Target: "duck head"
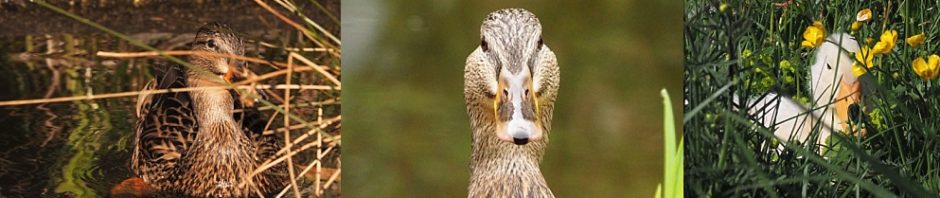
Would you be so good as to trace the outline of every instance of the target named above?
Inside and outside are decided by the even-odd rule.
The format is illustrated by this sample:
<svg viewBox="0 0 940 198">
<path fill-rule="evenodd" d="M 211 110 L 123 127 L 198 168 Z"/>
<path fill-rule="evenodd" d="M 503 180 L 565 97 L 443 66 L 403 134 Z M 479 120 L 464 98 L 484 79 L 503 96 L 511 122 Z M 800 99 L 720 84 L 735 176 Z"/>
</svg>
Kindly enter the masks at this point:
<svg viewBox="0 0 940 198">
<path fill-rule="evenodd" d="M 219 23 L 209 23 L 198 30 L 195 40 L 192 45 L 192 50 L 224 54 L 229 54 L 241 56 L 244 55 L 244 48 L 242 40 L 236 36 L 232 30 L 226 25 Z M 196 74 L 202 72 L 206 72 L 211 75 L 219 77 L 227 82 L 231 82 L 234 77 L 243 69 L 244 63 L 238 60 L 224 57 L 195 55 L 190 57 L 189 61 L 195 68 L 195 70 L 203 70 L 190 72 Z"/>
<path fill-rule="evenodd" d="M 465 72 L 465 98 L 474 128 L 487 128 L 486 133 L 474 133 L 475 138 L 494 137 L 502 141 L 519 145 L 524 145 L 545 139 L 550 128 L 552 110 L 557 92 L 559 78 L 557 62 L 554 54 L 543 41 L 541 25 L 535 15 L 522 9 L 505 9 L 488 14 L 481 27 L 480 46 L 468 57 Z"/>
</svg>

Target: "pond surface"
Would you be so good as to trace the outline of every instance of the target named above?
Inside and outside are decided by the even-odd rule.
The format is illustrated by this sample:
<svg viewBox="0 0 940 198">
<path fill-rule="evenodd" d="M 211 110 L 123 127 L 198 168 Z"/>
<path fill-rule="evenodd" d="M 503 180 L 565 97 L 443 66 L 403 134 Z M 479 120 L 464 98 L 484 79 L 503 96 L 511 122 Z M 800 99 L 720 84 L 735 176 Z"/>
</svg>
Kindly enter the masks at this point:
<svg viewBox="0 0 940 198">
<path fill-rule="evenodd" d="M 120 182 L 133 176 L 129 167 L 134 132 L 136 95 L 134 96 L 22 105 L 0 106 L 0 126 L 4 127 L 0 133 L 0 197 L 105 197 Z M 0 40 L 0 101 L 41 99 L 138 91 L 152 78 L 151 67 L 157 64 L 165 64 L 165 60 L 152 58 L 124 59 L 103 58 L 93 55 L 99 51 L 121 52 L 142 51 L 119 39 L 33 4 L 10 9 L 11 4 L 5 4 L 0 19 L 4 25 Z M 249 2 L 228 4 L 206 3 L 191 7 L 179 3 L 133 6 L 121 4 L 91 6 L 87 7 L 60 5 L 80 14 L 88 14 L 92 21 L 100 21 L 105 25 L 162 50 L 186 49 L 199 26 L 209 21 L 224 21 L 250 41 L 246 55 L 284 62 L 284 51 L 265 47 L 257 41 L 290 46 L 300 37 L 297 33 L 254 4 Z M 335 106 L 310 108 L 296 108 L 291 111 L 303 118 L 339 116 L 338 102 Z M 327 94 L 298 91 L 298 101 L 318 101 L 328 97 L 336 97 L 339 92 Z M 323 81 L 311 74 L 295 74 L 295 82 L 317 84 Z M 330 66 L 338 66 L 338 59 L 332 62 L 326 55 L 306 55 L 310 60 Z M 339 147 L 322 162 L 324 167 L 338 167 Z M 305 165 L 315 158 L 307 151 L 295 158 L 295 164 Z M 321 23 L 334 34 L 338 34 L 339 23 Z M 338 12 L 338 1 L 320 1 L 330 9 Z M 231 10 L 239 10 L 245 16 L 231 17 Z M 331 20 L 324 16 L 314 16 L 315 21 Z M 339 187 L 336 183 L 333 195 L 339 195 Z M 313 5 L 305 4 L 300 9 L 311 9 Z M 271 68 L 262 69 L 258 73 L 271 72 Z M 332 133 L 339 133 L 337 126 L 330 129 Z M 204 7 L 216 8 L 214 12 Z M 273 111 L 261 111 L 270 115 Z M 249 65 L 255 69 L 262 66 Z M 276 118 L 275 123 L 284 122 Z"/>
<path fill-rule="evenodd" d="M 130 140 L 133 136 L 135 98 L 121 98 L 97 100 L 85 100 L 69 102 L 0 107 L 0 124 L 6 127 L 0 135 L 0 160 L 0 188 L 3 195 L 43 196 L 75 195 L 80 196 L 101 196 L 120 181 L 131 176 L 129 169 Z M 88 60 L 77 58 L 69 60 L 64 55 L 79 57 L 82 50 L 75 50 L 78 39 L 71 38 L 65 42 L 61 37 L 47 40 L 49 44 L 60 47 L 72 44 L 69 51 L 57 51 L 56 47 L 49 47 L 48 58 L 39 58 L 32 60 L 4 60 L 0 70 L 6 76 L 0 79 L 0 87 L 3 91 L 0 100 L 36 99 L 86 95 L 140 89 L 147 79 L 134 77 L 140 76 L 140 67 L 129 67 L 126 62 L 119 65 L 105 66 Z M 4 39 L 5 48 L 1 53 L 9 56 L 25 56 L 25 37 Z"/>
</svg>

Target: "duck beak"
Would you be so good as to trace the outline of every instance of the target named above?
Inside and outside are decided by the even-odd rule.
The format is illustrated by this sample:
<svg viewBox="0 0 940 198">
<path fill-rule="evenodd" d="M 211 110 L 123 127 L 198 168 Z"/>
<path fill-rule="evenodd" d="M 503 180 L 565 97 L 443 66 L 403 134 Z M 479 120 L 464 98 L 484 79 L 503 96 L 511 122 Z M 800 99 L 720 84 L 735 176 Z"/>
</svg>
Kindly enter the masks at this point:
<svg viewBox="0 0 940 198">
<path fill-rule="evenodd" d="M 496 134 L 498 139 L 520 145 L 524 145 L 529 142 L 538 140 L 542 138 L 543 134 L 541 127 L 538 121 L 537 97 L 532 88 L 532 78 L 527 75 L 503 75 L 498 84 L 498 90 L 494 104 L 494 113 L 497 120 L 497 127 Z"/>
<path fill-rule="evenodd" d="M 855 105 L 860 102 L 861 90 L 861 84 L 858 80 L 850 82 L 843 80 L 840 84 L 839 93 L 836 98 L 835 105 L 835 112 L 839 119 L 843 121 L 842 125 L 843 129 L 848 129 L 850 128 L 848 124 L 849 120 L 852 120 L 850 112 L 850 106 Z"/>
<path fill-rule="evenodd" d="M 223 75 L 223 79 L 227 82 L 230 83 L 234 83 L 234 79 L 237 72 L 238 67 L 232 64 L 230 64 L 229 63 L 227 72 Z"/>
</svg>

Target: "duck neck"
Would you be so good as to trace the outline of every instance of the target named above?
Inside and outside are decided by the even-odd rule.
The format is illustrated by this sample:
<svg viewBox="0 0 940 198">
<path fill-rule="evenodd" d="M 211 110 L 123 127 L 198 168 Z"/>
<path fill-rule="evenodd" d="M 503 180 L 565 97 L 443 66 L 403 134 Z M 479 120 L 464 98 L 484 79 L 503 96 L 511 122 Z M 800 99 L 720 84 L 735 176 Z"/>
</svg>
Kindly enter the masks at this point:
<svg viewBox="0 0 940 198">
<path fill-rule="evenodd" d="M 239 131 L 233 117 L 234 106 L 233 104 L 234 100 L 228 90 L 222 89 L 202 89 L 190 92 L 193 100 L 193 104 L 195 108 L 195 113 L 200 125 L 199 133 L 197 135 L 197 139 L 201 137 L 212 138 L 218 139 L 220 137 L 230 137 L 236 135 L 235 131 Z M 218 86 L 218 83 L 196 77 L 190 77 L 190 87 L 195 87 Z"/>
<path fill-rule="evenodd" d="M 539 164 L 544 153 L 544 149 L 547 144 L 547 137 L 538 141 L 534 141 L 524 145 L 518 145 L 497 139 L 493 130 L 480 129 L 473 132 L 472 154 L 470 163 L 471 175 L 471 183 L 469 189 L 470 197 L 477 197 L 482 196 L 491 197 L 495 196 L 500 197 L 508 195 L 523 195 L 529 197 L 528 195 L 548 195 L 538 197 L 550 197 L 551 193 L 540 171 Z"/>
<path fill-rule="evenodd" d="M 246 197 L 255 192 L 256 185 L 252 184 L 250 180 L 258 181 L 259 176 L 248 178 L 244 176 L 256 169 L 257 165 L 253 153 L 255 149 L 241 128 L 240 124 L 234 120 L 233 115 L 234 108 L 233 104 L 234 100 L 231 94 L 226 89 L 204 89 L 190 92 L 199 126 L 193 145 L 184 155 L 189 156 L 186 163 L 188 171 L 181 175 L 182 186 L 194 186 L 189 191 L 189 196 L 208 197 Z M 211 82 L 196 78 L 190 78 L 190 87 L 216 86 Z M 220 169 L 206 169 L 206 167 L 225 167 Z M 241 187 L 246 184 L 250 184 L 245 188 Z"/>
</svg>

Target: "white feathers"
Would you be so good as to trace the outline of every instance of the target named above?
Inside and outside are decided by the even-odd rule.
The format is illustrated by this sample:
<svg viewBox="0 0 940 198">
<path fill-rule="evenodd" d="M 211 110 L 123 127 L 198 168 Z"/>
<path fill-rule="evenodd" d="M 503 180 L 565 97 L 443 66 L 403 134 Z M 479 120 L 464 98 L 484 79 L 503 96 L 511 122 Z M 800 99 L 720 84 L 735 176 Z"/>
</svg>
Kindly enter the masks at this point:
<svg viewBox="0 0 940 198">
<path fill-rule="evenodd" d="M 820 127 L 816 141 L 817 145 L 825 145 L 826 140 L 834 132 L 843 130 L 843 122 L 847 121 L 844 115 L 847 110 L 847 104 L 834 105 L 850 97 L 858 97 L 857 90 L 857 80 L 852 71 L 854 52 L 860 50 L 857 41 L 848 34 L 840 33 L 828 37 L 827 41 L 817 48 L 816 55 L 816 60 L 811 67 L 811 89 L 813 97 L 812 107 L 805 106 L 788 97 L 782 97 L 772 93 L 759 100 L 748 102 L 749 113 L 757 118 L 764 127 L 773 127 L 774 135 L 785 141 L 805 142 L 809 140 L 813 128 Z"/>
<path fill-rule="evenodd" d="M 822 104 L 831 103 L 838 90 L 841 84 L 853 84 L 858 80 L 852 71 L 853 59 L 853 54 L 859 50 L 859 46 L 856 40 L 848 34 L 841 33 L 839 34 L 834 34 L 827 39 L 816 51 L 816 61 L 811 67 L 811 88 L 814 95 L 814 100 L 821 101 L 830 101 Z M 836 44 L 841 43 L 841 46 Z"/>
</svg>

